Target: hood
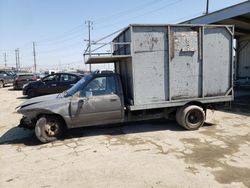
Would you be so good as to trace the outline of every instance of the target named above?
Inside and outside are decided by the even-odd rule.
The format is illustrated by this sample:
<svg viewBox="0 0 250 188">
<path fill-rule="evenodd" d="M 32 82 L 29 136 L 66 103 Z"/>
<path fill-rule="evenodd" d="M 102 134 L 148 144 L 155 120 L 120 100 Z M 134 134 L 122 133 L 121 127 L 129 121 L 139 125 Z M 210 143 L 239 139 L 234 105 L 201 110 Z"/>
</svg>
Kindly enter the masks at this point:
<svg viewBox="0 0 250 188">
<path fill-rule="evenodd" d="M 36 80 L 38 81 L 34 81 L 28 82 L 25 86 L 25 87 L 34 86 L 38 86 L 43 84 L 44 83 L 40 80 Z"/>
<path fill-rule="evenodd" d="M 47 101 L 52 100 L 58 99 L 58 94 L 50 94 L 52 95 L 48 95 L 37 97 L 35 97 L 31 99 L 29 99 L 20 105 L 18 106 L 22 107 L 27 106 L 33 104 L 35 104 Z"/>
</svg>

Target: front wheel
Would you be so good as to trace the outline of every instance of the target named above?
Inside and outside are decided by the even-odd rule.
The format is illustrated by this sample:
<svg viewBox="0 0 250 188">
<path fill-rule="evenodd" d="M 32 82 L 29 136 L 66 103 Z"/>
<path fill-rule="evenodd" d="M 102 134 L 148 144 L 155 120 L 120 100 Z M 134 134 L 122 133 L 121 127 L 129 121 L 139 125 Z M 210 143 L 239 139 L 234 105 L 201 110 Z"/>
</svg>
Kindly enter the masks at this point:
<svg viewBox="0 0 250 188">
<path fill-rule="evenodd" d="M 193 105 L 188 105 L 190 106 L 185 106 L 178 109 L 176 115 L 176 120 L 178 123 L 179 124 L 188 130 L 196 130 L 200 128 L 204 124 L 205 120 L 205 113 L 203 109 L 199 106 Z"/>
<path fill-rule="evenodd" d="M 65 132 L 65 125 L 61 118 L 60 118 L 56 116 L 46 116 L 39 118 L 36 124 L 35 128 L 35 132 L 36 136 L 41 142 L 46 143 L 55 141 L 62 137 L 64 132 Z"/>
<path fill-rule="evenodd" d="M 27 92 L 27 94 L 28 98 L 32 98 L 36 96 L 36 93 L 31 89 L 30 88 Z"/>
</svg>

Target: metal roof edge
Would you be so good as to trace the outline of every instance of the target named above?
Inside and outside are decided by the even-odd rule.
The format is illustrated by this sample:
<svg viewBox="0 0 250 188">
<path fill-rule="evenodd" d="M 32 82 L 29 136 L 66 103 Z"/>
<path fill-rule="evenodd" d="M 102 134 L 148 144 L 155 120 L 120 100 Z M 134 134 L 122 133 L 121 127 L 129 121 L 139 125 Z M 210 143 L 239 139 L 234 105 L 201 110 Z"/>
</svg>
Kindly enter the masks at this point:
<svg viewBox="0 0 250 188">
<path fill-rule="evenodd" d="M 233 27 L 233 25 L 221 25 L 217 24 L 219 25 L 213 24 L 131 24 L 131 26 L 138 27 L 163 27 L 170 26 L 175 27 L 173 26 L 182 27 L 198 26 L 211 27 Z"/>
<path fill-rule="evenodd" d="M 246 1 L 244 2 L 230 6 L 216 11 L 210 13 L 206 15 L 203 15 L 190 19 L 180 23 L 178 24 L 185 24 L 192 21 L 204 18 L 210 16 L 211 16 L 215 14 L 220 13 L 224 11 L 226 11 L 230 9 L 237 8 L 241 6 L 245 6 L 246 5 L 250 7 L 250 1 Z M 240 13 L 243 14 L 244 14 L 244 13 Z M 244 12 L 246 13 L 248 12 Z"/>
</svg>

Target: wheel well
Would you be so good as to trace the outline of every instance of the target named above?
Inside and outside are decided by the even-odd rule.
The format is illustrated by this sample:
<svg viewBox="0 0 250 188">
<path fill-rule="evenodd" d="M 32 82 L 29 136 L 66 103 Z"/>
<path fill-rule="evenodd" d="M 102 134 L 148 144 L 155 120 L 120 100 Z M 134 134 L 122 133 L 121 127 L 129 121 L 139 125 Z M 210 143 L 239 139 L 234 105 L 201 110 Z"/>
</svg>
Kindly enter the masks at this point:
<svg viewBox="0 0 250 188">
<path fill-rule="evenodd" d="M 193 101 L 186 103 L 185 106 L 194 105 L 198 106 L 202 108 L 203 108 L 204 111 L 206 111 L 207 107 L 206 105 L 198 101 Z"/>
<path fill-rule="evenodd" d="M 36 116 L 38 117 L 36 118 L 37 120 L 42 117 L 44 116 L 47 117 L 53 117 L 51 116 L 56 117 L 57 117 L 61 119 L 64 124 L 65 128 L 67 128 L 67 126 L 66 122 L 62 116 L 61 115 L 52 113 L 53 114 L 43 113 Z"/>
</svg>

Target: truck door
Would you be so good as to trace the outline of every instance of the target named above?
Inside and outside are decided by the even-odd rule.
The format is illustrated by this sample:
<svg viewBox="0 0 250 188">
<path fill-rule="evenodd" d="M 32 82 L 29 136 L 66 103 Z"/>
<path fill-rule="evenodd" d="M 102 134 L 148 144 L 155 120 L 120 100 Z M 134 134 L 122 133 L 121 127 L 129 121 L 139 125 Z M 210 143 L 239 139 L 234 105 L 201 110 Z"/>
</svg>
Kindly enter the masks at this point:
<svg viewBox="0 0 250 188">
<path fill-rule="evenodd" d="M 80 92 L 80 96 L 72 99 L 70 103 L 70 107 L 69 107 L 72 124 L 73 127 L 77 127 L 95 125 L 109 123 L 117 123 L 122 121 L 122 117 L 121 100 L 120 96 L 117 93 L 117 84 L 114 76 L 104 76 L 95 78 Z"/>
</svg>

